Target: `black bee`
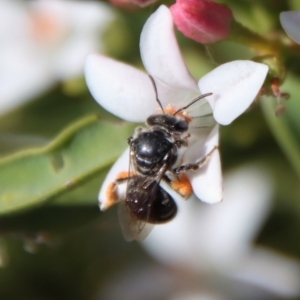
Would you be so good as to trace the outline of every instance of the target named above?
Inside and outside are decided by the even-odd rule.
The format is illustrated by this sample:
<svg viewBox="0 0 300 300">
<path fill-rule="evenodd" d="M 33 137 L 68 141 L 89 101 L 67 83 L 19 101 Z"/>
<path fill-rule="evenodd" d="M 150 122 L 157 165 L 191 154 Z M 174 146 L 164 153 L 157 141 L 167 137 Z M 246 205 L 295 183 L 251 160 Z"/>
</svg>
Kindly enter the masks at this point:
<svg viewBox="0 0 300 300">
<path fill-rule="evenodd" d="M 177 213 L 177 206 L 171 195 L 160 185 L 160 181 L 165 181 L 183 197 L 188 198 L 192 192 L 192 188 L 188 180 L 183 174 L 187 171 L 199 169 L 207 160 L 215 148 L 208 155 L 192 164 L 184 164 L 174 168 L 178 158 L 178 152 L 181 147 L 186 147 L 188 138 L 189 118 L 184 116 L 182 113 L 185 109 L 201 99 L 211 95 L 211 93 L 205 94 L 196 98 L 186 106 L 176 111 L 169 114 L 165 113 L 158 96 L 156 85 L 153 78 L 149 76 L 153 85 L 156 96 L 156 100 L 162 111 L 162 113 L 149 116 L 146 122 L 149 128 L 137 128 L 135 134 L 127 140 L 130 148 L 130 169 L 128 173 L 120 175 L 109 188 L 107 195 L 111 195 L 112 202 L 116 202 L 123 199 L 119 199 L 116 190 L 117 185 L 126 182 L 127 186 L 125 201 L 120 201 L 118 214 L 124 237 L 127 241 L 144 239 L 147 236 L 154 225 L 165 223 L 173 219 Z"/>
</svg>

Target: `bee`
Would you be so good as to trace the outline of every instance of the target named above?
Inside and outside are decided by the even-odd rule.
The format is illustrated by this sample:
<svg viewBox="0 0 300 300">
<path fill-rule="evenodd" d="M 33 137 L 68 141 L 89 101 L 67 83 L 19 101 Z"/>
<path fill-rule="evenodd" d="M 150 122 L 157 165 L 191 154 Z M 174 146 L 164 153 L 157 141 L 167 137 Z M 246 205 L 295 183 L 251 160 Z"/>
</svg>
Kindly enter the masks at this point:
<svg viewBox="0 0 300 300">
<path fill-rule="evenodd" d="M 111 203 L 119 202 L 118 213 L 120 223 L 124 238 L 128 241 L 137 240 L 143 240 L 150 232 L 155 225 L 165 223 L 170 221 L 177 215 L 177 206 L 173 198 L 161 185 L 162 181 L 166 183 L 174 190 L 184 198 L 188 198 L 193 192 L 192 187 L 188 179 L 184 174 L 188 171 L 193 171 L 197 170 L 206 163 L 217 146 L 212 149 L 206 156 L 198 160 L 194 163 L 180 165 L 175 167 L 179 154 L 179 150 L 183 147 L 187 147 L 189 135 L 188 133 L 190 118 L 182 113 L 183 111 L 201 99 L 213 94 L 209 93 L 197 97 L 187 105 L 175 111 L 169 109 L 168 114 L 164 109 L 159 99 L 156 85 L 153 77 L 149 75 L 151 81 L 155 92 L 156 100 L 162 112 L 151 115 L 146 119 L 147 128 L 137 128 L 133 136 L 129 137 L 127 141 L 129 146 L 130 157 L 129 172 L 120 172 L 115 181 L 108 186 L 107 195 Z M 125 199 L 120 199 L 117 191 L 118 185 L 123 183 L 127 184 Z"/>
</svg>

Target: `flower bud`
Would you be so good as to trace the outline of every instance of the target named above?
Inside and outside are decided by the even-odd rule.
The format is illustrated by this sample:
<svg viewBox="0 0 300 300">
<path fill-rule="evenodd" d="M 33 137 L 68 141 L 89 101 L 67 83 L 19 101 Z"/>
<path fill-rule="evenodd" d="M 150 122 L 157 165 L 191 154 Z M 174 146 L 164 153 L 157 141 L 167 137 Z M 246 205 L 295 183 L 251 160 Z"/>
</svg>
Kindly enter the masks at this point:
<svg viewBox="0 0 300 300">
<path fill-rule="evenodd" d="M 230 9 L 220 4 L 207 0 L 177 0 L 175 4 L 170 7 L 173 17 L 174 22 L 178 29 L 180 31 L 187 37 L 204 44 L 212 43 L 227 38 L 230 32 L 230 26 L 232 18 L 232 13 Z"/>
</svg>

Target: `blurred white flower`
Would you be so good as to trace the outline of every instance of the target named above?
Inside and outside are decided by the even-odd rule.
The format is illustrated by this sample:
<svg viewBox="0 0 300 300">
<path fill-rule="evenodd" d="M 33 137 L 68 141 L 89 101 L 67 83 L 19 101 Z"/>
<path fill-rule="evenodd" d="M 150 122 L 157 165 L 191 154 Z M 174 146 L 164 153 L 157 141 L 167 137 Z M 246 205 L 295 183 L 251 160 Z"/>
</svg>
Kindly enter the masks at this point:
<svg viewBox="0 0 300 300">
<path fill-rule="evenodd" d="M 191 118 L 189 129 L 189 146 L 183 157 L 183 163 L 191 163 L 207 155 L 218 143 L 218 123 L 224 125 L 229 124 L 246 110 L 257 95 L 265 79 L 268 69 L 266 65 L 249 61 L 235 61 L 223 64 L 204 76 L 197 82 L 190 74 L 182 58 L 173 29 L 173 21 L 172 14 L 166 6 L 161 6 L 149 18 L 143 28 L 140 41 L 140 50 L 143 63 L 147 72 L 153 76 L 157 86 L 158 96 L 164 108 L 171 106 L 175 111 L 187 105 L 197 96 L 207 93 L 213 93 L 207 99 L 203 99 L 184 111 L 187 117 Z M 153 87 L 146 73 L 125 64 L 97 54 L 91 54 L 87 59 L 85 67 L 85 75 L 88 86 L 95 100 L 107 110 L 123 119 L 134 122 L 145 122 L 147 118 L 157 110 L 158 106 L 156 101 Z M 218 148 L 213 153 L 206 166 L 200 170 L 187 173 L 196 196 L 204 202 L 213 203 L 222 201 L 222 180 L 221 167 Z M 116 179 L 118 173 L 128 171 L 129 161 L 128 149 L 114 165 L 104 182 L 99 195 L 100 209 L 105 210 L 112 204 L 107 195 L 108 186 Z M 118 191 L 119 199 L 124 199 L 122 192 Z"/>
<path fill-rule="evenodd" d="M 299 44 L 300 44 L 300 12 L 298 11 L 287 11 L 285 12 L 281 12 L 280 15 L 280 21 L 283 28 L 288 36 L 294 41 Z"/>
<path fill-rule="evenodd" d="M 294 260 L 286 258 L 269 250 L 253 245 L 253 241 L 270 209 L 272 193 L 272 183 L 269 175 L 263 167 L 253 165 L 240 168 L 225 177 L 224 185 L 225 189 L 224 201 L 216 206 L 208 206 L 198 201 L 190 201 L 180 204 L 178 215 L 172 222 L 156 227 L 149 236 L 142 244 L 147 251 L 160 262 L 183 274 L 192 287 L 191 299 L 267 299 L 276 296 L 289 298 L 300 296 L 300 264 Z M 190 299 L 187 293 L 183 298 L 178 296 L 170 299 Z"/>
<path fill-rule="evenodd" d="M 52 0 L 21 1 L 15 0 L 0 0 L 0 89 L 0 115 L 35 97 L 58 81 L 75 77 L 82 75 L 85 56 L 92 51 L 102 50 L 101 35 L 103 31 L 114 16 L 113 11 L 105 4 L 100 2 L 86 1 Z"/>
</svg>

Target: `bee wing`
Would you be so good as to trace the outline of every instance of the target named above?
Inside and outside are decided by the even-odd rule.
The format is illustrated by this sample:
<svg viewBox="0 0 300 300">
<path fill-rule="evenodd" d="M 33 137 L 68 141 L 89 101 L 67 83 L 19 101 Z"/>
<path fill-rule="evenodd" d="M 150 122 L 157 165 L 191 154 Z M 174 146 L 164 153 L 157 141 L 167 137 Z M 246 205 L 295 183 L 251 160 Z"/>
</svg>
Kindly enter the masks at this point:
<svg viewBox="0 0 300 300">
<path fill-rule="evenodd" d="M 124 238 L 126 241 L 141 240 L 145 239 L 153 229 L 154 225 L 145 222 L 137 219 L 131 214 L 127 206 L 125 201 L 121 201 L 118 206 L 118 215 L 120 224 Z"/>
<path fill-rule="evenodd" d="M 137 168 L 135 161 L 133 157 L 134 153 L 130 150 L 129 165 L 129 174 L 130 180 L 129 177 L 127 181 L 126 196 L 125 201 L 120 201 L 118 207 L 118 213 L 119 221 L 125 241 L 142 240 L 146 238 L 153 229 L 154 225 L 138 219 L 131 213 L 127 205 L 126 206 L 126 201 L 128 193 L 129 185 L 129 181 L 133 181 L 136 189 L 145 189 L 155 180 L 155 176 L 146 176 L 138 175 Z"/>
</svg>

